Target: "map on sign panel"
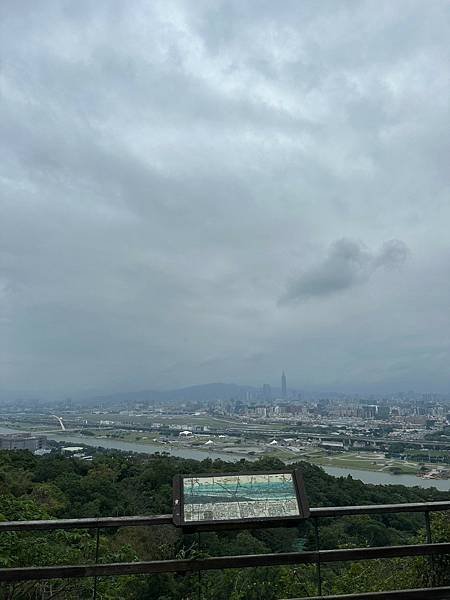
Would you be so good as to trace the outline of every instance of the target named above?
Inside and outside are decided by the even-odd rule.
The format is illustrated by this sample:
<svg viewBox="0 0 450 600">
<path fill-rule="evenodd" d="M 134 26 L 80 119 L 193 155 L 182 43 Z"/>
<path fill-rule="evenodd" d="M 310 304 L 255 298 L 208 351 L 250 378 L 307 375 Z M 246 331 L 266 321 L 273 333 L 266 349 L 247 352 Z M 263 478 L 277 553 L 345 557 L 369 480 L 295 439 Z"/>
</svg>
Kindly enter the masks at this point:
<svg viewBox="0 0 450 600">
<path fill-rule="evenodd" d="M 231 475 L 224 475 L 205 477 L 187 477 L 183 479 L 184 517 L 184 522 L 225 521 L 237 519 L 294 517 L 300 515 L 295 485 L 291 473 L 271 473 L 273 474 Z"/>
</svg>

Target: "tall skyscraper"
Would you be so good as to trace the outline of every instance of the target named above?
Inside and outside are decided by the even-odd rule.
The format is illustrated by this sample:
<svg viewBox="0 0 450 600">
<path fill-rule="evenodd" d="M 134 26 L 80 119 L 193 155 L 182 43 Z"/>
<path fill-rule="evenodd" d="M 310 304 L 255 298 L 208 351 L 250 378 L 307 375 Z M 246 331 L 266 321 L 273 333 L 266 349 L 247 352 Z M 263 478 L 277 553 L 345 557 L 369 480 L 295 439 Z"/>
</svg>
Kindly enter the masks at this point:
<svg viewBox="0 0 450 600">
<path fill-rule="evenodd" d="M 284 400 L 287 396 L 287 384 L 285 372 L 283 370 L 281 378 L 281 382 L 282 398 L 284 398 Z"/>
<path fill-rule="evenodd" d="M 272 399 L 272 395 L 271 386 L 268 384 L 263 384 L 262 392 L 263 400 L 268 401 L 269 401 Z"/>
</svg>

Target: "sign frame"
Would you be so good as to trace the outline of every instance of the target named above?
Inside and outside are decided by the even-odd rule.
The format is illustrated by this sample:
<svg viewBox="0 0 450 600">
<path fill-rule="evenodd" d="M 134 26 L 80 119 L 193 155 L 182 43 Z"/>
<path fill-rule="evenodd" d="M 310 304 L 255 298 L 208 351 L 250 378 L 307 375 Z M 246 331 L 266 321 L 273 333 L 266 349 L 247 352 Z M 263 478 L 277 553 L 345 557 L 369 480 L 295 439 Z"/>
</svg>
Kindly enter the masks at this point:
<svg viewBox="0 0 450 600">
<path fill-rule="evenodd" d="M 297 467 L 296 469 L 289 469 L 265 471 L 219 472 L 214 472 L 197 474 L 177 475 L 173 477 L 173 522 L 175 526 L 190 530 L 206 530 L 252 528 L 262 528 L 294 526 L 310 516 L 309 503 L 306 494 L 302 471 Z M 191 478 L 200 478 L 244 476 L 255 475 L 273 475 L 276 474 L 291 474 L 299 511 L 299 515 L 292 515 L 268 517 L 254 517 L 234 519 L 191 521 L 184 521 L 184 491 L 183 480 Z"/>
</svg>

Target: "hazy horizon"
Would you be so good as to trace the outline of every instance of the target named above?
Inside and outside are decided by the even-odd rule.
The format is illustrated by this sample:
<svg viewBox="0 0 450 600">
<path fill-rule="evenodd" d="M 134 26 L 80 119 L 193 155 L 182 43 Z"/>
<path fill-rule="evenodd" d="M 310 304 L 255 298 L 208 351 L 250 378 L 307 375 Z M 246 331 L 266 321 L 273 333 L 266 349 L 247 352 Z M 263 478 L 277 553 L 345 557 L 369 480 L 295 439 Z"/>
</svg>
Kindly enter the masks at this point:
<svg viewBox="0 0 450 600">
<path fill-rule="evenodd" d="M 212 381 L 176 387 L 155 388 L 71 389 L 57 390 L 53 389 L 43 390 L 11 390 L 0 389 L 0 402 L 19 400 L 20 401 L 39 400 L 52 402 L 65 400 L 69 398 L 75 401 L 91 400 L 97 398 L 109 398 L 130 396 L 149 393 L 166 394 L 199 388 L 222 386 L 226 388 L 235 388 L 239 390 L 250 390 L 257 393 L 262 393 L 262 384 L 241 384 L 237 382 Z M 354 388 L 335 388 L 319 387 L 315 388 L 301 387 L 287 387 L 291 395 L 291 399 L 295 399 L 296 395 L 300 394 L 301 399 L 315 398 L 319 397 L 328 398 L 347 396 L 356 398 L 389 398 L 401 394 L 418 395 L 432 393 L 444 397 L 450 396 L 450 392 L 443 390 L 439 392 L 433 392 L 428 389 L 387 389 L 382 386 L 374 386 L 370 390 L 366 385 L 364 389 Z M 273 382 L 267 381 L 272 390 L 273 399 L 281 398 L 281 387 Z M 234 394 L 222 395 L 211 394 L 211 399 L 229 399 Z"/>
<path fill-rule="evenodd" d="M 294 389 L 389 393 L 395 390 L 450 392 L 450 242 L 449 97 L 450 19 L 449 2 L 342 0 L 190 2 L 186 0 L 122 3 L 74 1 L 64 2 L 3 2 L 0 7 L 0 131 L 0 389 L 75 394 L 87 389 L 101 393 L 145 389 L 172 389 L 213 380 L 247 385 L 276 384 L 283 367 Z"/>
</svg>

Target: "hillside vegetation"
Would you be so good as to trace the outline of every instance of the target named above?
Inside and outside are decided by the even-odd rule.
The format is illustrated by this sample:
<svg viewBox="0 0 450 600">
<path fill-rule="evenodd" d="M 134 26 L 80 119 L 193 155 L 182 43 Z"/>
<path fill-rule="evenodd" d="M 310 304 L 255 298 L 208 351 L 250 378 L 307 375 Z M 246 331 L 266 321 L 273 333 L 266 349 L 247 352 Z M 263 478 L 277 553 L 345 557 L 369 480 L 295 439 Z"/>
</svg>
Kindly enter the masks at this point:
<svg viewBox="0 0 450 600">
<path fill-rule="evenodd" d="M 0 520 L 63 518 L 170 513 L 172 500 L 172 479 L 175 474 L 281 469 L 284 465 L 275 459 L 263 459 L 257 462 L 226 463 L 208 459 L 200 462 L 162 455 L 147 456 L 108 451 L 96 453 L 92 462 L 63 457 L 57 452 L 38 458 L 27 452 L 4 452 L 0 453 Z M 301 566 L 222 571 L 194 576 L 163 576 L 104 578 L 98 580 L 98 599 L 136 599 L 271 600 L 317 594 L 315 566 Z M 148 528 L 144 527 L 102 531 L 100 537 L 100 562 L 147 560 L 194 556 L 282 552 L 315 548 L 314 533 L 310 522 L 294 528 L 214 533 L 184 536 L 174 527 Z M 450 570 L 446 559 L 431 561 L 420 559 L 387 560 L 322 567 L 324 593 L 338 593 L 411 587 L 450 583 Z M 31 533 L 4 533 L 0 535 L 0 567 L 86 563 L 93 562 L 95 554 L 95 533 L 79 530 Z M 323 519 L 320 524 L 321 549 L 412 543 L 425 540 L 423 514 L 406 513 L 397 515 L 352 517 L 336 519 Z M 450 499 L 450 494 L 432 489 L 366 485 L 351 478 L 333 478 L 316 466 L 300 462 L 311 506 L 328 506 L 427 501 Z M 3 585 L 0 589 L 0 599 L 75 599 L 92 597 L 92 579 Z M 438 513 L 432 520 L 434 541 L 448 541 L 450 530 L 448 515 Z"/>
</svg>

